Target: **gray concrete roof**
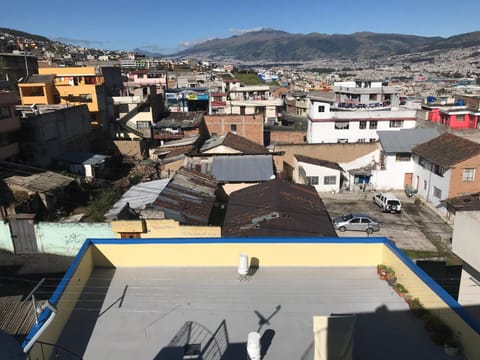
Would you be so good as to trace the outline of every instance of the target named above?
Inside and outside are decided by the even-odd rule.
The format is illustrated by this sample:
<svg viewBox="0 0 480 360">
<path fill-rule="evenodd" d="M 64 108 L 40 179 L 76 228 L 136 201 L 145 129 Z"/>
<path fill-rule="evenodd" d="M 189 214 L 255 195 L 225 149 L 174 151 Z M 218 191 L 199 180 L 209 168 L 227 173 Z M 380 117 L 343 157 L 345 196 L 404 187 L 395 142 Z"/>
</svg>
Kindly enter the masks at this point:
<svg viewBox="0 0 480 360">
<path fill-rule="evenodd" d="M 204 268 L 139 268 L 95 269 L 57 343 L 86 359 L 183 359 L 185 344 L 199 344 L 202 351 L 208 349 L 210 356 L 204 355 L 204 359 L 246 359 L 246 340 L 249 332 L 258 331 L 261 336 L 263 359 L 313 359 L 313 316 L 348 313 L 356 314 L 354 341 L 354 359 L 448 359 L 442 347 L 436 346 L 423 328 L 423 322 L 410 314 L 406 303 L 383 281 L 379 280 L 374 267 L 264 268 L 261 263 L 259 269 L 245 283 L 238 280 L 236 267 Z"/>
<path fill-rule="evenodd" d="M 377 131 L 382 147 L 386 153 L 410 153 L 413 147 L 426 142 L 440 135 L 439 131 L 433 128 L 414 128 L 410 129 L 402 129 L 398 131 Z"/>
</svg>

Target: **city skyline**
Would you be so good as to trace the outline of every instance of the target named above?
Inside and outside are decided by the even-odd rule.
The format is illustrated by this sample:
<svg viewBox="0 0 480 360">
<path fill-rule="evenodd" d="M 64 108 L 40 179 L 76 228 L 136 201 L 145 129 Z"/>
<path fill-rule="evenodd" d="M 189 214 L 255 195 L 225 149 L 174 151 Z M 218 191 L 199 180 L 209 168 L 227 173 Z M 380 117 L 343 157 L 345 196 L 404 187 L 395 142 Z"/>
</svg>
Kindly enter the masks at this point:
<svg viewBox="0 0 480 360">
<path fill-rule="evenodd" d="M 3 10 L 0 15 L 0 26 L 30 33 L 66 43 L 93 48 L 130 51 L 136 48 L 156 53 L 171 54 L 208 40 L 216 38 L 226 38 L 247 32 L 269 28 L 294 33 L 306 34 L 314 32 L 329 34 L 349 34 L 357 32 L 396 33 L 413 35 L 446 37 L 480 30 L 476 16 L 480 9 L 480 4 L 471 0 L 458 0 L 453 7 L 445 6 L 431 0 L 420 2 L 406 0 L 395 5 L 369 1 L 360 3 L 349 0 L 343 1 L 341 5 L 303 0 L 293 3 L 282 0 L 275 3 L 247 1 L 241 5 L 208 1 L 201 3 L 186 0 L 180 4 L 172 2 L 162 4 L 150 0 L 134 4 L 121 0 L 114 4 L 88 0 L 79 3 L 81 7 L 71 3 L 51 2 L 43 4 L 27 0 L 19 7 L 20 2 L 8 2 L 2 5 Z"/>
</svg>

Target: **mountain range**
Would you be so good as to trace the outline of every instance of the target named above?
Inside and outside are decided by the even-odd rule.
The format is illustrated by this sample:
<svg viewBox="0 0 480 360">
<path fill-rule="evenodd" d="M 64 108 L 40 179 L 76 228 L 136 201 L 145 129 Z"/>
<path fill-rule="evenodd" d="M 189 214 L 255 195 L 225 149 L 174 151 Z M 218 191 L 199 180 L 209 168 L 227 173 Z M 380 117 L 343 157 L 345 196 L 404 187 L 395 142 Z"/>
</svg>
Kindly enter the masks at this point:
<svg viewBox="0 0 480 360">
<path fill-rule="evenodd" d="M 317 33 L 303 34 L 293 34 L 282 31 L 266 29 L 224 39 L 216 39 L 203 42 L 176 54 L 177 57 L 195 56 L 218 57 L 232 58 L 240 60 L 303 61 L 329 57 L 354 57 L 369 58 L 381 56 L 395 55 L 425 51 L 454 49 L 475 46 L 480 46 L 480 31 L 458 35 L 446 38 L 438 37 L 427 37 L 411 35 L 362 32 L 351 34 L 336 34 L 330 35 Z"/>
<path fill-rule="evenodd" d="M 191 57 L 215 59 L 224 58 L 246 61 L 267 61 L 278 62 L 318 60 L 324 58 L 371 58 L 437 50 L 448 50 L 465 48 L 475 46 L 480 46 L 480 31 L 457 35 L 446 38 L 440 37 L 429 37 L 400 34 L 361 32 L 350 34 L 323 34 L 319 33 L 301 34 L 295 34 L 273 29 L 264 29 L 222 39 L 214 39 L 198 44 L 180 52 L 169 55 L 158 54 L 137 48 L 133 51 L 153 57 L 167 57 L 176 58 Z M 16 30 L 0 28 L 0 32 L 7 32 L 15 36 L 39 40 L 43 42 L 50 40 L 42 36 L 30 34 Z"/>
</svg>

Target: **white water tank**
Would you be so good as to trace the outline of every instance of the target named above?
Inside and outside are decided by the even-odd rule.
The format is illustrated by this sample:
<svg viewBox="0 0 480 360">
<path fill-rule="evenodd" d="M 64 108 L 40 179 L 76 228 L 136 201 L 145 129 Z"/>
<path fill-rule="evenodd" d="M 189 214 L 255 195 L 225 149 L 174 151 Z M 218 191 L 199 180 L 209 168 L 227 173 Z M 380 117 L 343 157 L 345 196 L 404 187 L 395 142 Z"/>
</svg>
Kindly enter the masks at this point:
<svg viewBox="0 0 480 360">
<path fill-rule="evenodd" d="M 240 254 L 240 259 L 238 269 L 238 274 L 242 276 L 246 276 L 248 273 L 249 266 L 248 265 L 248 255 L 246 254 Z"/>
<path fill-rule="evenodd" d="M 247 353 L 249 357 L 250 360 L 260 360 L 261 358 L 260 334 L 257 332 L 251 332 L 248 334 L 247 343 Z"/>
</svg>

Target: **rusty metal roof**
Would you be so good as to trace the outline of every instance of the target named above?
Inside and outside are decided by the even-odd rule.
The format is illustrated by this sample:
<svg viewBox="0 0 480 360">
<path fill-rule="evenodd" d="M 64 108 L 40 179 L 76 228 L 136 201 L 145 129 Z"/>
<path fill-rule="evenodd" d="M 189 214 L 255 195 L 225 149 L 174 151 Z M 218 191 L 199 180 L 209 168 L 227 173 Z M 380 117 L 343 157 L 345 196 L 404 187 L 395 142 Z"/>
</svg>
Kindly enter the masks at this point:
<svg viewBox="0 0 480 360">
<path fill-rule="evenodd" d="M 326 208 L 315 189 L 311 186 L 295 184 L 280 180 L 273 180 L 237 191 L 232 193 L 229 200 L 225 219 L 222 231 L 222 237 L 256 237 L 289 236 L 308 237 L 317 236 L 328 237 L 337 237 Z"/>
<path fill-rule="evenodd" d="M 268 153 L 265 147 L 259 144 L 244 137 L 238 135 L 231 132 L 229 132 L 225 135 L 211 138 L 204 143 L 200 150 L 202 152 L 210 150 L 223 145 L 238 151 L 244 154 L 256 155 L 257 154 L 264 154 Z"/>
<path fill-rule="evenodd" d="M 412 150 L 413 153 L 431 162 L 444 168 L 448 168 L 460 162 L 464 161 L 480 154 L 480 144 L 474 142 L 450 133 L 445 133 L 425 143 L 415 146 Z"/>
<path fill-rule="evenodd" d="M 161 210 L 165 213 L 165 217 L 169 219 L 174 219 L 185 225 L 208 225 L 211 211 L 216 197 L 217 184 L 213 177 L 193 171 L 182 168 L 176 172 L 172 179 L 153 203 L 151 207 L 157 210 Z"/>
</svg>

